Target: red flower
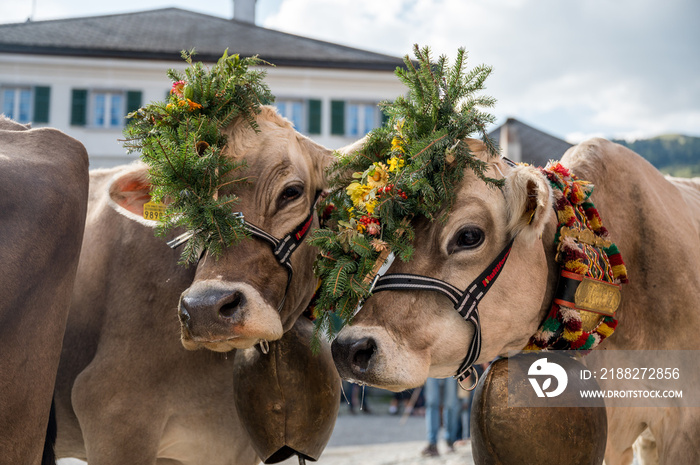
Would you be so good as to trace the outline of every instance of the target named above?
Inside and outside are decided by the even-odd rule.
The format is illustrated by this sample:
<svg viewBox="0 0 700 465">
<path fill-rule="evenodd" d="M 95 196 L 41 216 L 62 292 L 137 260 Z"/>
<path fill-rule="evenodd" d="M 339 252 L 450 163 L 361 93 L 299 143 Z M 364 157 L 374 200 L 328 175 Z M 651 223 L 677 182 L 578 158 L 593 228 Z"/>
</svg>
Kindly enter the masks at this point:
<svg viewBox="0 0 700 465">
<path fill-rule="evenodd" d="M 186 82 L 181 80 L 173 83 L 170 93 L 176 95 L 181 98 L 183 97 L 183 91 L 184 87 L 186 84 Z"/>
</svg>

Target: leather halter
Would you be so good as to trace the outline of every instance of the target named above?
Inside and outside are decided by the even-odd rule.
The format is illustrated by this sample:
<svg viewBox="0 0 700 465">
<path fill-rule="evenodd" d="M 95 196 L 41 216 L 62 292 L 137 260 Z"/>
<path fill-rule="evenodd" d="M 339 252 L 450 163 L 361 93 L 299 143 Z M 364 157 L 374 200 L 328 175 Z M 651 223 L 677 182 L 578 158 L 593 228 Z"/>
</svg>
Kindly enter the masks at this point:
<svg viewBox="0 0 700 465">
<path fill-rule="evenodd" d="M 293 275 L 293 269 L 291 261 L 291 255 L 301 244 L 311 228 L 315 211 L 315 207 L 321 191 L 317 191 L 315 196 L 308 215 L 299 225 L 290 232 L 281 238 L 277 238 L 255 225 L 245 220 L 244 215 L 239 212 L 233 214 L 237 217 L 240 218 L 247 232 L 253 236 L 266 242 L 271 246 L 273 254 L 278 262 L 287 269 L 288 275 L 284 295 L 277 308 L 278 313 L 283 308 Z M 174 249 L 188 241 L 194 234 L 189 231 L 167 242 L 168 246 Z"/>
<path fill-rule="evenodd" d="M 488 267 L 462 291 L 458 288 L 444 281 L 434 278 L 411 274 L 396 273 L 384 275 L 375 280 L 372 293 L 391 290 L 403 291 L 408 290 L 423 290 L 439 292 L 447 297 L 452 302 L 455 309 L 464 320 L 473 324 L 475 331 L 467 355 L 454 376 L 460 384 L 472 374 L 478 381 L 478 376 L 473 366 L 481 353 L 481 330 L 478 309 L 478 304 L 491 287 L 500 274 L 513 246 L 514 238 L 510 241 Z M 476 383 L 471 388 L 475 387 Z"/>
</svg>

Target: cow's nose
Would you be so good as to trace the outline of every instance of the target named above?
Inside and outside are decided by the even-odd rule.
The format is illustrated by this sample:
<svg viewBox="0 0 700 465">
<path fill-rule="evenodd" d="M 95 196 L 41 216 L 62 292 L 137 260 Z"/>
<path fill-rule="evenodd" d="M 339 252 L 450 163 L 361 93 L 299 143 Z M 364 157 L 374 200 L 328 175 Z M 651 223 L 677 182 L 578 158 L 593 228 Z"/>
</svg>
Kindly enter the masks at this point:
<svg viewBox="0 0 700 465">
<path fill-rule="evenodd" d="M 189 325 L 192 315 L 203 315 L 201 314 L 215 315 L 227 319 L 233 319 L 236 315 L 237 311 L 246 304 L 246 298 L 244 294 L 238 290 L 234 289 L 215 289 L 210 288 L 203 291 L 195 292 L 186 292 L 181 299 L 180 309 L 181 321 L 184 317 Z"/>
<path fill-rule="evenodd" d="M 374 339 L 370 337 L 366 337 L 358 340 L 342 341 L 338 338 L 334 340 L 331 346 L 332 354 L 336 364 L 348 367 L 355 374 L 362 374 L 367 371 L 371 362 L 372 358 L 376 352 L 377 345 Z"/>
<path fill-rule="evenodd" d="M 191 317 L 189 313 L 185 307 L 181 304 L 178 309 L 178 316 L 180 321 L 182 325 L 189 328 L 189 323 L 191 319 Z"/>
</svg>

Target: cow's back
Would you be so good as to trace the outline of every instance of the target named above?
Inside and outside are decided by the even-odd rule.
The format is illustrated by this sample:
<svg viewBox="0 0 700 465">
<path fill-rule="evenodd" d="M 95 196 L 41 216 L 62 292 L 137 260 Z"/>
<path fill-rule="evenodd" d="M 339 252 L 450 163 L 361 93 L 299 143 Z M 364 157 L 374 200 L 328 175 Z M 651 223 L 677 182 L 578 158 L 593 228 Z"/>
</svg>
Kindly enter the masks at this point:
<svg viewBox="0 0 700 465">
<path fill-rule="evenodd" d="M 87 153 L 81 143 L 57 130 L 48 128 L 32 129 L 0 117 L 0 256 L 2 267 L 0 283 L 0 401 L 0 463 L 38 463 L 44 441 L 71 291 L 79 256 L 87 203 L 88 169 Z"/>
</svg>

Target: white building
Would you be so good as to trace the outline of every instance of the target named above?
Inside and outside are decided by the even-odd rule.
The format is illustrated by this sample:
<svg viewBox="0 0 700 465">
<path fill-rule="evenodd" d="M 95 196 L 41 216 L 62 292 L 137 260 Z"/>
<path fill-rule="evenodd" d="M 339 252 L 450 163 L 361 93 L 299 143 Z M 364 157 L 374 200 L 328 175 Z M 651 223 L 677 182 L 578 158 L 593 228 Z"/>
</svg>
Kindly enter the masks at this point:
<svg viewBox="0 0 700 465">
<path fill-rule="evenodd" d="M 299 131 L 330 148 L 337 148 L 356 140 L 383 121 L 377 103 L 383 100 L 392 100 L 406 90 L 392 72 L 403 63 L 397 58 L 266 29 L 254 24 L 254 0 L 236 0 L 236 19 L 229 20 L 174 8 L 115 15 L 0 25 L 0 112 L 20 122 L 31 122 L 33 127 L 48 126 L 55 127 L 78 139 L 86 146 L 91 159 L 91 167 L 107 167 L 130 161 L 136 156 L 127 155 L 120 142 L 126 113 L 151 101 L 165 99 L 171 84 L 165 73 L 170 68 L 182 69 L 186 66 L 180 57 L 181 50 L 197 49 L 196 59 L 208 63 L 216 62 L 226 48 L 243 56 L 257 55 L 277 67 L 266 67 L 268 74 L 266 81 L 277 98 L 276 103 L 281 113 L 291 120 Z"/>
</svg>

